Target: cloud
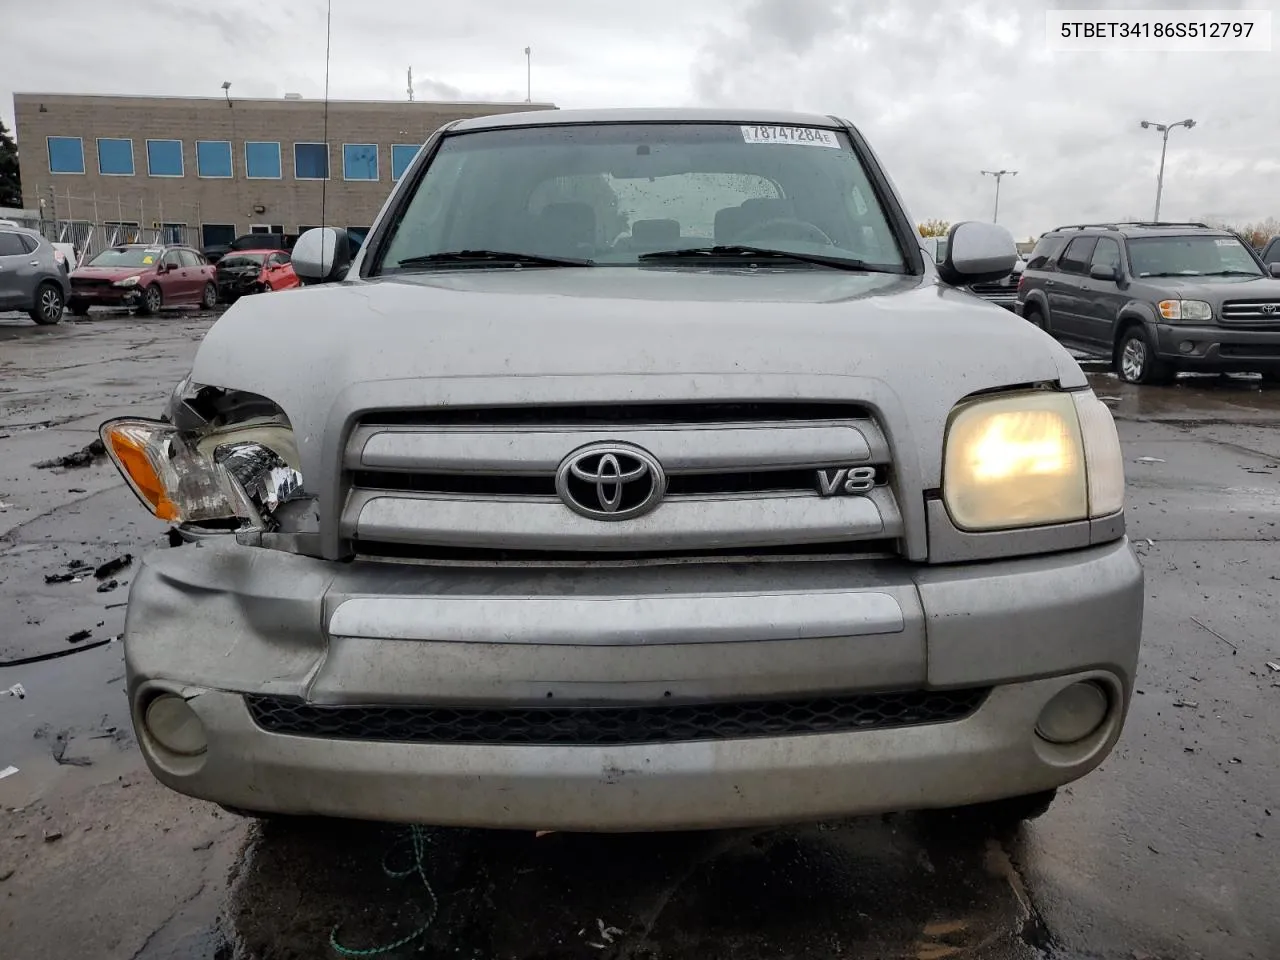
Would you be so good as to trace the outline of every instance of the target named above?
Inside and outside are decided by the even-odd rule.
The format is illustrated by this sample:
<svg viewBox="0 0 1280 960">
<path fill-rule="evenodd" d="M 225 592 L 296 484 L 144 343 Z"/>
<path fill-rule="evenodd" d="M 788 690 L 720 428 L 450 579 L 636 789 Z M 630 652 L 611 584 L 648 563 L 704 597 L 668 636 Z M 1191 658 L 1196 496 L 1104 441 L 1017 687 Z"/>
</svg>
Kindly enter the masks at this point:
<svg viewBox="0 0 1280 960">
<path fill-rule="evenodd" d="M 918 218 L 990 218 L 995 184 L 981 169 L 1016 169 L 1001 185 L 1000 220 L 1022 237 L 1064 222 L 1151 213 L 1161 144 L 1159 134 L 1139 129 L 1138 120 L 1197 119 L 1195 130 L 1177 129 L 1170 136 L 1162 214 L 1185 219 L 1212 211 L 1230 220 L 1250 220 L 1280 214 L 1273 158 L 1280 156 L 1280 130 L 1274 122 L 1275 53 L 1061 53 L 1047 49 L 1046 10 L 1094 8 L 1115 20 L 1117 4 L 1085 0 L 894 0 L 647 0 L 639 6 L 584 0 L 473 0 L 464 4 L 429 4 L 408 0 L 336 1 L 332 17 L 330 92 L 335 98 L 402 99 L 411 64 L 418 99 L 523 100 L 526 94 L 525 45 L 533 49 L 532 95 L 563 106 L 757 106 L 799 109 L 848 117 L 867 135 Z M 10 44 L 0 60 L 0 116 L 12 123 L 11 90 L 219 96 L 224 79 L 238 96 L 323 95 L 325 80 L 325 4 L 320 0 L 280 4 L 227 0 L 194 13 L 165 3 L 127 16 L 100 0 L 63 0 L 45 6 L 0 0 L 0 20 L 23 36 L 52 38 L 49 43 Z M 1203 9 L 1203 0 L 1125 0 L 1125 9 Z M 1216 9 L 1269 9 L 1280 26 L 1280 0 L 1214 0 Z"/>
</svg>

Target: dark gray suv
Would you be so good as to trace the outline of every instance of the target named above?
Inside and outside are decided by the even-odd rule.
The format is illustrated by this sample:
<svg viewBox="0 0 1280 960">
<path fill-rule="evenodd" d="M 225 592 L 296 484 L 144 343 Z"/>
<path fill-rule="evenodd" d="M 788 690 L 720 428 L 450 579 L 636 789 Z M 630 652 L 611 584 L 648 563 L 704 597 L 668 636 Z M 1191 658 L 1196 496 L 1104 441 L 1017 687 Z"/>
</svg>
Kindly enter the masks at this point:
<svg viewBox="0 0 1280 960">
<path fill-rule="evenodd" d="M 1269 380 L 1280 380 L 1280 278 L 1280 264 L 1265 266 L 1256 253 L 1233 233 L 1198 223 L 1092 223 L 1061 227 L 1044 234 L 1033 251 L 1019 283 L 1016 312 L 1067 345 L 1110 355 L 1120 378 L 1131 383 L 1170 383 L 1179 371 L 1260 372 Z"/>
</svg>

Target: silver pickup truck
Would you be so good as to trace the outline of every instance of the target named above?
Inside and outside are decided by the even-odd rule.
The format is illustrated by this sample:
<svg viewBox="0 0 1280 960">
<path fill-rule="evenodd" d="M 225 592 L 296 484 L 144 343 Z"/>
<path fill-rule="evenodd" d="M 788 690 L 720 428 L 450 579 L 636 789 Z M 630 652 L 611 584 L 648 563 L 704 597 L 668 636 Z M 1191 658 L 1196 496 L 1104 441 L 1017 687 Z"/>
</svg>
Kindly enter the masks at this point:
<svg viewBox="0 0 1280 960">
<path fill-rule="evenodd" d="M 1116 744 L 1133 690 L 1143 613 L 1143 572 L 1125 537 L 1123 466 L 1114 422 L 1066 351 L 1041 331 L 962 288 L 1010 274 L 1015 244 L 1002 227 L 970 221 L 953 227 L 940 265 L 925 257 L 897 192 L 859 131 L 837 117 L 754 111 L 553 111 L 459 121 L 436 132 L 398 183 L 353 261 L 342 230 L 324 227 L 300 237 L 292 261 L 308 286 L 288 297 L 242 299 L 212 326 L 162 419 L 112 419 L 100 431 L 112 458 L 144 505 L 194 542 L 148 556 L 131 586 L 125 641 L 132 718 L 150 770 L 170 788 L 251 814 L 308 814 L 479 827 L 615 831 L 723 827 L 963 805 L 1015 820 L 1042 812 L 1056 788 L 1092 770 Z"/>
</svg>

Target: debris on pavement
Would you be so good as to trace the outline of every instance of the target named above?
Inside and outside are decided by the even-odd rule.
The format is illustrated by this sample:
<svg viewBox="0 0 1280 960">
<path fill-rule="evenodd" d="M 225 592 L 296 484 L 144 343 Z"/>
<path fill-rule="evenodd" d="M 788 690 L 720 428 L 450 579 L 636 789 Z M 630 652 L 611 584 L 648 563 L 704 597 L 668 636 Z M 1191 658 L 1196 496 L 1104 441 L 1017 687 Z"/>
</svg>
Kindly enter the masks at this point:
<svg viewBox="0 0 1280 960">
<path fill-rule="evenodd" d="M 1184 700 L 1180 699 L 1174 701 L 1172 705 L 1175 707 L 1197 708 L 1200 704 L 1196 701 Z"/>
<path fill-rule="evenodd" d="M 105 562 L 98 566 L 94 571 L 94 577 L 99 580 L 103 580 L 124 569 L 132 564 L 133 558 L 131 554 L 127 553 L 121 556 Z"/>
<path fill-rule="evenodd" d="M 2 692 L 2 695 L 12 696 L 18 699 L 24 699 L 26 695 L 26 691 L 20 682 L 14 684 Z"/>
<path fill-rule="evenodd" d="M 10 765 L 0 770 L 0 781 L 19 772 L 19 769 L 15 766 Z"/>
<path fill-rule="evenodd" d="M 1267 668 L 1275 672 L 1280 672 L 1280 663 L 1269 661 L 1266 664 Z"/>
<path fill-rule="evenodd" d="M 69 745 L 71 737 L 70 731 L 64 730 L 55 734 L 51 751 L 51 756 L 58 765 L 86 767 L 92 765 L 93 761 L 86 757 L 66 757 L 66 751 Z M 41 727 L 35 734 L 37 739 L 44 739 L 47 735 L 49 730 L 45 727 Z"/>
<path fill-rule="evenodd" d="M 113 578 L 105 581 L 99 584 L 96 589 L 96 592 L 101 593 L 107 593 L 119 587 L 119 581 Z"/>
<path fill-rule="evenodd" d="M 1234 649 L 1238 649 L 1237 645 L 1216 631 L 1209 627 L 1193 615 L 1190 619 L 1207 632 L 1216 637 Z"/>
<path fill-rule="evenodd" d="M 53 459 L 39 462 L 34 465 L 37 469 L 80 468 L 89 466 L 96 460 L 106 455 L 105 447 L 101 439 L 96 439 L 78 451 Z"/>
<path fill-rule="evenodd" d="M 1164 459 L 1148 456 L 1145 456 L 1137 458 L 1136 462 L 1141 463 L 1166 463 Z"/>
<path fill-rule="evenodd" d="M 0 668 L 4 668 L 29 665 L 91 650 L 116 642 L 120 637 L 114 636 L 105 639 L 67 649 L 0 662 Z"/>
<path fill-rule="evenodd" d="M 57 841 L 63 837 L 63 833 L 59 830 L 46 830 L 43 834 L 43 838 L 46 843 Z"/>
<path fill-rule="evenodd" d="M 66 642 L 74 644 L 89 639 L 92 635 L 92 631 L 88 629 L 82 629 L 71 634 L 66 637 Z"/>
<path fill-rule="evenodd" d="M 67 566 L 67 571 L 63 573 L 45 575 L 45 584 L 53 584 L 75 582 L 79 582 L 88 574 L 94 570 L 93 565 L 78 561 L 72 561 Z"/>
<path fill-rule="evenodd" d="M 13 868 L 7 868 L 3 870 L 0 870 L 0 882 L 5 882 L 13 876 L 15 872 Z"/>
</svg>

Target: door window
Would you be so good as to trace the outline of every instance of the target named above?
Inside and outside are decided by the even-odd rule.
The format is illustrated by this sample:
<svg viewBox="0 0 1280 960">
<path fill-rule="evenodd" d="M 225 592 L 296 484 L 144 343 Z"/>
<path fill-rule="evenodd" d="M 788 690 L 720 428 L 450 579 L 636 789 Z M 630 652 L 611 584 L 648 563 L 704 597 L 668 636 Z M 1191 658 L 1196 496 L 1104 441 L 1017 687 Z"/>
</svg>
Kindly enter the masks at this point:
<svg viewBox="0 0 1280 960">
<path fill-rule="evenodd" d="M 194 251 L 183 249 L 178 252 L 183 266 L 190 267 L 199 267 L 203 265 L 204 261 L 202 257 Z"/>
<path fill-rule="evenodd" d="M 1059 269 L 1066 272 L 1085 273 L 1092 256 L 1097 241 L 1096 237 L 1077 237 L 1070 242 L 1058 262 Z"/>
<path fill-rule="evenodd" d="M 26 254 L 26 250 L 19 235 L 15 233 L 0 231 L 0 256 L 21 256 Z"/>
<path fill-rule="evenodd" d="M 1103 237 L 1098 239 L 1090 264 L 1090 268 L 1101 266 L 1118 270 L 1121 262 L 1119 245 L 1115 240 Z"/>
</svg>

